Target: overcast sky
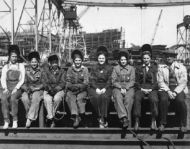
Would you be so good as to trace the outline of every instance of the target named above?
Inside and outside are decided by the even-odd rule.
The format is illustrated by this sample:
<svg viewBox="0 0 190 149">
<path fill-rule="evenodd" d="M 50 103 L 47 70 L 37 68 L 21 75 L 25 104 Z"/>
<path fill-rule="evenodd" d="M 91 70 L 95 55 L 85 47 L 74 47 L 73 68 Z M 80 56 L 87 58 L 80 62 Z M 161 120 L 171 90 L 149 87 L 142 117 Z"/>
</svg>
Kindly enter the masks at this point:
<svg viewBox="0 0 190 149">
<path fill-rule="evenodd" d="M 156 35 L 155 39 L 154 44 L 164 44 L 168 46 L 171 46 L 177 43 L 176 42 L 177 34 L 176 25 L 183 21 L 183 15 L 190 15 L 190 6 L 177 6 L 179 7 L 149 8 L 144 9 L 136 8 L 110 8 L 96 7 L 92 7 L 84 14 L 80 20 L 80 22 L 83 27 L 83 31 L 90 32 L 99 32 L 103 30 L 109 29 L 113 29 L 118 28 L 119 30 L 122 26 L 125 31 L 126 46 L 130 47 L 132 43 L 137 45 L 141 45 L 145 43 L 150 43 L 152 38 L 159 14 L 161 9 L 163 9 L 162 17 L 161 17 L 158 29 Z M 0 25 L 6 30 L 10 30 L 11 23 L 10 18 L 11 18 L 10 14 L 6 15 L 0 12 Z M 24 1 L 25 0 L 15 0 L 15 24 L 17 25 L 18 21 Z M 0 0 L 0 10 L 7 10 L 7 7 L 1 2 L 4 0 Z M 39 5 L 39 12 L 41 12 L 43 0 L 38 1 Z M 85 8 L 80 6 L 78 9 L 78 14 Z M 25 22 L 30 18 L 25 16 Z M 6 1 L 12 1 L 8 0 Z"/>
</svg>

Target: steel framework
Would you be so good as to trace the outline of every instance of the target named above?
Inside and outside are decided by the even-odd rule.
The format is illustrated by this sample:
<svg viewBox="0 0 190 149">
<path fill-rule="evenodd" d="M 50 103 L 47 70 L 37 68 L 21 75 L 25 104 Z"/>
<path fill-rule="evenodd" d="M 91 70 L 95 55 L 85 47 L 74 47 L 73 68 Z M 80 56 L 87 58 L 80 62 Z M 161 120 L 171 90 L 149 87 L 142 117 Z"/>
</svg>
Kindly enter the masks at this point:
<svg viewBox="0 0 190 149">
<path fill-rule="evenodd" d="M 185 16 L 182 23 L 178 24 L 177 27 L 177 44 L 176 53 L 178 53 L 177 58 L 177 59 L 185 61 L 188 59 L 189 59 L 190 55 L 190 16 Z"/>
</svg>

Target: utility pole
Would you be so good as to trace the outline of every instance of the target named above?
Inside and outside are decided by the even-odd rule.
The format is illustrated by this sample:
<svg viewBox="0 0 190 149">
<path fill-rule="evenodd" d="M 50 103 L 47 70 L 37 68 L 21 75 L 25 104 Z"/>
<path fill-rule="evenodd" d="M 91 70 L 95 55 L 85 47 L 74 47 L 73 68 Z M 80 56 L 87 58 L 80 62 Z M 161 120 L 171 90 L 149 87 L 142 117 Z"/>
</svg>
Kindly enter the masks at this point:
<svg viewBox="0 0 190 149">
<path fill-rule="evenodd" d="M 11 3 L 11 44 L 14 44 L 14 0 L 12 0 Z"/>
<path fill-rule="evenodd" d="M 35 48 L 37 52 L 38 50 L 38 5 L 37 0 L 35 0 Z"/>
</svg>

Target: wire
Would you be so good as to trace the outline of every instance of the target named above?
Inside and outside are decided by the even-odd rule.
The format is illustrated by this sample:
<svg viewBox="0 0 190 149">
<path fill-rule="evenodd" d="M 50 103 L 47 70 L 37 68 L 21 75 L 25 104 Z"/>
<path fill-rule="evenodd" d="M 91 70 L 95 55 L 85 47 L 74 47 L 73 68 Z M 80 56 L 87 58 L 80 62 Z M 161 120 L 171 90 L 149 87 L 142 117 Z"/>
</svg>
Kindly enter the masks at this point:
<svg viewBox="0 0 190 149">
<path fill-rule="evenodd" d="M 142 138 L 138 137 L 136 133 L 134 131 L 130 130 L 128 131 L 132 134 L 133 134 L 134 137 L 138 139 L 138 140 L 142 142 L 151 149 L 153 149 L 153 147 L 147 142 Z"/>
<path fill-rule="evenodd" d="M 168 141 L 169 143 L 170 141 L 171 146 L 172 144 L 173 149 L 177 149 L 176 148 L 172 140 L 166 137 L 161 137 L 164 139 Z"/>
</svg>

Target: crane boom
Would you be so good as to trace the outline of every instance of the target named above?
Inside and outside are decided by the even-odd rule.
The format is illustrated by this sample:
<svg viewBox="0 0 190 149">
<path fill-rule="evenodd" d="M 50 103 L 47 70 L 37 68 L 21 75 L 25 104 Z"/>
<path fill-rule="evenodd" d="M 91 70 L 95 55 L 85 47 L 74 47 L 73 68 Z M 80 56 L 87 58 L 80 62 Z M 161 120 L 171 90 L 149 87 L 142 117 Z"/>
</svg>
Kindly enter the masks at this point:
<svg viewBox="0 0 190 149">
<path fill-rule="evenodd" d="M 151 46 L 154 42 L 155 38 L 159 24 L 162 14 L 163 10 L 161 9 L 157 22 L 154 30 L 153 36 L 151 42 Z"/>
</svg>

